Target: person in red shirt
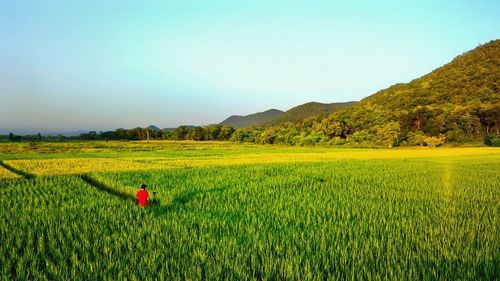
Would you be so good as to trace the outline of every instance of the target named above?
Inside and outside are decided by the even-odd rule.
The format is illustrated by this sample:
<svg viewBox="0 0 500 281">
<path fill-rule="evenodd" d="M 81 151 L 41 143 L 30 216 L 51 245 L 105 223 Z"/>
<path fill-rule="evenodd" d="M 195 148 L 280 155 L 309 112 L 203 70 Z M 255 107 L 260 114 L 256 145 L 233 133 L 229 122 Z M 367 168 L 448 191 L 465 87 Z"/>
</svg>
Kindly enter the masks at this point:
<svg viewBox="0 0 500 281">
<path fill-rule="evenodd" d="M 148 202 L 149 194 L 147 190 L 146 189 L 146 185 L 142 183 L 141 188 L 136 194 L 136 196 L 138 204 L 139 205 L 142 207 L 147 206 Z"/>
</svg>

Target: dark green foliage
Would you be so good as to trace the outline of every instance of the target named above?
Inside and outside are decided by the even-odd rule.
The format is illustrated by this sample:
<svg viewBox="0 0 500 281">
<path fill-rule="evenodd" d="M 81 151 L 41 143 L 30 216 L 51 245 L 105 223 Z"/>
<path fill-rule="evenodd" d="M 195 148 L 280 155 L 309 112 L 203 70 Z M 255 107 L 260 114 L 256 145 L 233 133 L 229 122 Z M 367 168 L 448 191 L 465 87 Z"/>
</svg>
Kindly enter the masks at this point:
<svg viewBox="0 0 500 281">
<path fill-rule="evenodd" d="M 488 145 L 489 146 L 500 147 L 500 134 L 490 134 L 492 135 L 487 135 L 484 139 L 484 144 Z"/>
<path fill-rule="evenodd" d="M 9 141 L 20 141 L 22 140 L 22 136 L 16 135 L 12 133 L 9 133 L 8 138 Z"/>
</svg>

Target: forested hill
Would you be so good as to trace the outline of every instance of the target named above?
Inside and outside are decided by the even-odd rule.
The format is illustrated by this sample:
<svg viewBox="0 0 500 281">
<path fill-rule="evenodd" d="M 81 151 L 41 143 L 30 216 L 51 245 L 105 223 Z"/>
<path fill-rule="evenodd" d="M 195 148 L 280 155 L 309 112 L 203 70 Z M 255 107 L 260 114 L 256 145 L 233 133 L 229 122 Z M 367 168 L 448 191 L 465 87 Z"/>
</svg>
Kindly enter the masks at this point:
<svg viewBox="0 0 500 281">
<path fill-rule="evenodd" d="M 406 84 L 397 84 L 386 89 L 380 91 L 362 101 L 383 105 L 387 108 L 398 109 L 409 109 L 419 106 L 424 106 L 429 105 L 438 106 L 449 103 L 457 105 L 468 106 L 476 106 L 480 103 L 498 103 L 500 96 L 500 40 L 495 40 L 474 49 L 457 57 L 451 62 L 425 75 Z"/>
<path fill-rule="evenodd" d="M 345 144 L 367 146 L 422 145 L 436 146 L 445 143 L 474 143 L 483 142 L 490 145 L 500 145 L 500 40 L 494 40 L 459 56 L 449 63 L 423 76 L 408 83 L 395 85 L 375 93 L 350 107 L 325 116 L 319 115 L 293 123 L 288 122 L 281 125 L 247 131 L 236 131 L 232 138 L 240 141 L 251 140 L 262 143 L 275 143 L 299 145 L 333 144 L 340 145 Z"/>
<path fill-rule="evenodd" d="M 233 115 L 228 118 L 219 124 L 222 125 L 231 126 L 235 128 L 243 128 L 261 125 L 283 114 L 285 112 L 275 109 L 271 109 L 266 111 L 245 116 Z"/>
<path fill-rule="evenodd" d="M 274 126 L 282 124 L 288 122 L 298 122 L 310 117 L 321 114 L 326 114 L 335 112 L 341 109 L 348 108 L 355 104 L 352 100 L 351 102 L 329 103 L 325 103 L 311 102 L 297 106 L 287 111 L 283 114 L 264 124 L 266 126 Z"/>
<path fill-rule="evenodd" d="M 498 134 L 500 127 L 500 39 L 489 42 L 459 56 L 449 63 L 417 79 L 405 84 L 397 84 L 392 86 L 364 99 L 352 108 L 331 116 L 321 121 L 324 127 L 333 124 L 341 124 L 341 134 L 338 129 L 334 135 L 343 136 L 358 143 L 371 142 L 382 139 L 388 139 L 386 143 L 390 142 L 390 135 L 394 137 L 394 143 L 422 144 L 424 138 L 435 137 L 447 142 L 462 143 L 480 140 L 485 136 L 492 133 Z"/>
<path fill-rule="evenodd" d="M 221 122 L 220 125 L 224 125 L 231 126 L 235 128 L 266 127 L 277 126 L 289 122 L 299 122 L 305 119 L 322 114 L 327 114 L 335 112 L 341 109 L 352 107 L 356 102 L 350 101 L 352 102 L 328 103 L 311 102 L 297 106 L 284 112 L 279 110 L 273 109 L 267 111 L 245 116 L 234 115 Z"/>
</svg>

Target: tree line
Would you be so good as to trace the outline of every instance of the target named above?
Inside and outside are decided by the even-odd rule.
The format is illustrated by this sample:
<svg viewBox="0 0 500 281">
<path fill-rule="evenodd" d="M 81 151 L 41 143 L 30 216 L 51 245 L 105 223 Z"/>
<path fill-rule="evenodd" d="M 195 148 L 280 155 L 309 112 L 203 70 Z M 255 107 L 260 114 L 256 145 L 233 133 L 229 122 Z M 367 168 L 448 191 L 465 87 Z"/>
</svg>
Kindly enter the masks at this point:
<svg viewBox="0 0 500 281">
<path fill-rule="evenodd" d="M 405 146 L 427 146 L 434 147 L 447 143 L 462 144 L 483 142 L 487 145 L 500 146 L 500 106 L 491 104 L 466 106 L 448 104 L 444 106 L 428 105 L 417 105 L 409 109 L 389 110 L 377 104 L 365 103 L 327 115 L 319 115 L 296 122 L 288 122 L 274 127 L 257 127 L 242 129 L 235 129 L 230 126 L 217 125 L 201 126 L 181 126 L 175 129 L 154 130 L 147 128 L 119 129 L 113 131 L 97 132 L 93 131 L 70 137 L 56 137 L 37 135 L 20 136 L 11 134 L 5 138 L 11 141 L 76 140 L 174 140 L 246 142 L 262 144 L 274 144 L 304 146 L 325 145 L 341 145 L 370 147 L 377 146 L 382 147 Z"/>
<path fill-rule="evenodd" d="M 0 135 L 0 139 L 11 141 L 54 141 L 77 140 L 129 140 L 133 141 L 144 140 L 183 140 L 206 141 L 229 141 L 235 130 L 232 126 L 212 125 L 207 126 L 183 126 L 173 129 L 153 130 L 155 129 L 137 127 L 132 129 L 125 129 L 121 128 L 111 131 L 91 131 L 74 136 L 67 136 L 59 135 L 57 136 L 37 134 L 29 135 L 19 135 L 12 133 L 4 136 Z"/>
</svg>

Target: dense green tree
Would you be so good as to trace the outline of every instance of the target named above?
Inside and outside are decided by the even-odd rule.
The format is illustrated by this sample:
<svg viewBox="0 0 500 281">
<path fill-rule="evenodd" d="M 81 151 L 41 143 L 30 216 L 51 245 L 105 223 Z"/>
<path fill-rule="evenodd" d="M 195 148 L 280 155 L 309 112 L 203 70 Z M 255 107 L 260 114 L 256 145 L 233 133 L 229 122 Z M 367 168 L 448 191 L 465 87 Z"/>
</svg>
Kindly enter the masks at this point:
<svg viewBox="0 0 500 281">
<path fill-rule="evenodd" d="M 315 126 L 315 131 L 321 132 L 322 133 L 330 138 L 335 137 L 343 136 L 345 129 L 344 130 L 345 127 L 343 123 L 338 120 L 338 117 L 332 114 L 327 117 Z"/>
<path fill-rule="evenodd" d="M 199 126 L 197 126 L 197 127 L 189 129 L 188 128 L 188 132 L 186 135 L 186 139 L 188 139 L 198 141 L 205 140 L 204 137 L 205 137 L 204 128 Z"/>
<path fill-rule="evenodd" d="M 444 143 L 446 138 L 445 137 L 444 135 L 439 135 L 441 136 L 429 136 L 424 138 L 424 142 L 429 146 L 431 147 L 435 147 L 440 145 Z"/>
<path fill-rule="evenodd" d="M 375 127 L 376 137 L 376 143 L 384 146 L 391 147 L 396 143 L 397 143 L 400 132 L 401 132 L 399 123 L 394 121 L 392 121 L 385 124 L 381 125 Z"/>
<path fill-rule="evenodd" d="M 422 146 L 426 144 L 424 140 L 426 137 L 427 136 L 420 131 L 415 131 L 417 132 L 409 132 L 408 135 L 408 144 L 414 146 Z"/>
<path fill-rule="evenodd" d="M 491 146 L 500 147 L 500 134 L 489 134 L 491 135 L 487 135 L 484 139 L 484 144 Z"/>
<path fill-rule="evenodd" d="M 187 126 L 180 126 L 172 131 L 171 136 L 173 140 L 186 140 L 189 132 L 189 130 Z"/>
<path fill-rule="evenodd" d="M 233 127 L 229 126 L 222 126 L 220 130 L 220 132 L 217 138 L 219 140 L 229 140 L 234 132 L 235 131 Z"/>
<path fill-rule="evenodd" d="M 232 135 L 230 139 L 230 141 L 239 142 L 254 142 L 254 138 L 251 130 L 245 129 L 236 129 L 234 133 Z"/>
<path fill-rule="evenodd" d="M 265 144 L 271 144 L 275 143 L 276 136 L 276 132 L 275 128 L 271 127 L 272 128 L 267 128 L 260 133 L 259 138 L 260 143 Z"/>
</svg>

